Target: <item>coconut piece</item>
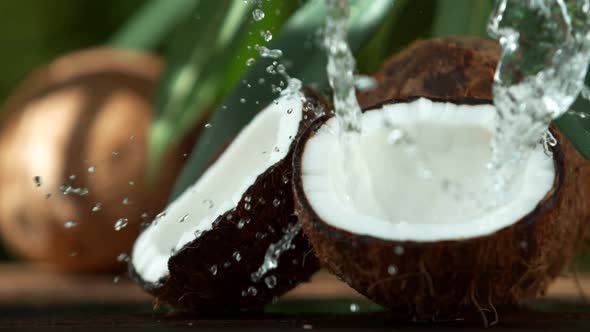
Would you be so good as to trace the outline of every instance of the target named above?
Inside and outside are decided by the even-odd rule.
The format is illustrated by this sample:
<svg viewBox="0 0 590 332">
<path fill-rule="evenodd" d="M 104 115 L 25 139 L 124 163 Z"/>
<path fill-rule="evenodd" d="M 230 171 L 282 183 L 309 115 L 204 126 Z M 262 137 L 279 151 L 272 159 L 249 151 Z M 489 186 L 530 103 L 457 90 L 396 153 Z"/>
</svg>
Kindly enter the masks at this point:
<svg viewBox="0 0 590 332">
<path fill-rule="evenodd" d="M 138 234 L 144 213 L 154 215 L 164 207 L 177 175 L 185 159 L 182 154 L 189 150 L 198 131 L 175 149 L 169 151 L 163 162 L 157 183 L 146 182 L 147 138 L 152 118 L 151 105 L 154 89 L 162 67 L 160 59 L 151 55 L 105 48 L 80 51 L 63 56 L 33 73 L 15 91 L 3 108 L 4 121 L 0 139 L 0 225 L 3 239 L 8 248 L 19 256 L 62 270 L 75 271 L 98 271 L 123 270 L 133 242 Z"/>
<path fill-rule="evenodd" d="M 304 93 L 283 95 L 260 112 L 256 116 L 225 149 L 197 182 L 172 203 L 140 236 L 134 246 L 130 264 L 131 273 L 143 288 L 157 297 L 157 302 L 173 304 L 179 308 L 202 312 L 215 312 L 257 308 L 271 301 L 310 277 L 319 267 L 294 214 L 294 205 L 291 183 L 292 172 L 291 161 L 296 138 L 318 114 L 328 109 L 311 90 Z"/>
<path fill-rule="evenodd" d="M 457 99 L 468 98 L 493 99 L 492 88 L 494 74 L 501 52 L 501 46 L 494 41 L 476 38 L 458 38 L 442 38 L 416 42 L 385 63 L 374 77 L 377 83 L 377 88 L 358 94 L 360 106 L 365 109 L 391 99 L 401 99 L 413 96 L 421 96 L 435 98 L 453 98 Z"/>
<path fill-rule="evenodd" d="M 320 262 L 358 291 L 378 303 L 421 319 L 458 316 L 466 309 L 478 308 L 486 322 L 496 321 L 495 306 L 518 303 L 545 292 L 549 283 L 561 273 L 575 253 L 580 232 L 586 222 L 587 211 L 580 198 L 583 189 L 578 179 L 589 174 L 588 167 L 564 136 L 552 129 L 558 144 L 551 147 L 552 157 L 547 156 L 540 146 L 527 161 L 512 201 L 508 205 L 486 210 L 477 210 L 478 205 L 469 203 L 470 197 L 455 197 L 441 185 L 446 178 L 477 194 L 486 192 L 481 174 L 489 157 L 489 147 L 495 115 L 494 107 L 475 100 L 458 100 L 436 101 L 421 98 L 393 102 L 364 113 L 361 118 L 363 130 L 358 146 L 359 156 L 349 151 L 349 164 L 342 164 L 346 151 L 340 143 L 336 118 L 321 119 L 313 123 L 301 137 L 294 156 L 294 186 L 297 214 Z M 406 135 L 412 136 L 432 171 L 430 177 L 419 174 L 418 159 L 408 156 L 403 144 L 391 145 L 387 138 L 394 130 L 386 123 L 397 123 Z"/>
</svg>

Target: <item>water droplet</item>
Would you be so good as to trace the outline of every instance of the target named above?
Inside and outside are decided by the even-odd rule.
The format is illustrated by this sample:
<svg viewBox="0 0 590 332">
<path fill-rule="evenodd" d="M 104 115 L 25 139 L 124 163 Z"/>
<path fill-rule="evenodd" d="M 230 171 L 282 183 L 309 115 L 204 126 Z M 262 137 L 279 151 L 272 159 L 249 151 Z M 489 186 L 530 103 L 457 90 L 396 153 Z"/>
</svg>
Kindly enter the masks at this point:
<svg viewBox="0 0 590 332">
<path fill-rule="evenodd" d="M 276 198 L 273 201 L 273 206 L 275 207 L 279 207 L 280 203 L 281 203 L 280 199 Z"/>
<path fill-rule="evenodd" d="M 256 61 L 255 58 L 250 58 L 246 61 L 246 65 L 249 66 L 251 66 L 255 64 Z"/>
<path fill-rule="evenodd" d="M 305 330 L 309 330 L 313 329 L 313 326 L 310 324 L 305 324 L 301 327 Z"/>
<path fill-rule="evenodd" d="M 123 199 L 122 202 L 123 205 L 130 205 L 133 203 L 129 200 L 130 199 L 126 197 L 126 198 Z"/>
<path fill-rule="evenodd" d="M 112 153 L 112 157 L 113 156 L 115 157 L 119 155 L 119 152 L 113 151 Z"/>
<path fill-rule="evenodd" d="M 42 181 L 40 176 L 34 176 L 33 180 L 36 186 L 39 187 L 42 185 Z"/>
<path fill-rule="evenodd" d="M 351 303 L 350 306 L 350 311 L 355 313 L 359 311 L 360 310 L 359 305 L 355 303 Z"/>
<path fill-rule="evenodd" d="M 132 136 L 134 135 L 130 136 L 130 141 L 135 141 L 136 140 L 136 136 Z"/>
<path fill-rule="evenodd" d="M 289 182 L 289 178 L 287 176 L 283 175 L 282 180 L 282 181 L 284 184 L 288 184 Z"/>
<path fill-rule="evenodd" d="M 97 202 L 93 208 L 90 210 L 93 212 L 97 212 L 101 210 L 102 208 L 102 204 L 99 202 Z"/>
<path fill-rule="evenodd" d="M 188 218 L 188 216 L 190 215 L 186 214 L 179 219 L 179 223 L 181 223 L 185 222 Z"/>
<path fill-rule="evenodd" d="M 265 238 L 266 236 L 266 234 L 258 232 L 256 232 L 255 237 L 257 240 L 261 240 Z"/>
<path fill-rule="evenodd" d="M 212 209 L 215 205 L 213 201 L 210 199 L 206 199 L 202 201 L 204 202 L 202 203 L 208 204 L 208 209 Z"/>
<path fill-rule="evenodd" d="M 402 255 L 406 252 L 405 251 L 404 247 L 400 245 L 396 245 L 394 248 L 394 253 L 397 255 Z"/>
<path fill-rule="evenodd" d="M 249 203 L 245 203 L 244 205 L 244 209 L 247 211 L 249 211 L 251 208 L 251 204 Z"/>
<path fill-rule="evenodd" d="M 236 226 L 237 226 L 238 229 L 242 229 L 248 222 L 249 224 L 250 219 L 248 218 L 243 218 L 239 220 Z"/>
<path fill-rule="evenodd" d="M 235 261 L 237 262 L 241 261 L 242 258 L 240 252 L 236 251 L 235 251 L 232 256 Z"/>
<path fill-rule="evenodd" d="M 261 57 L 266 58 L 276 59 L 281 58 L 283 54 L 282 50 L 278 49 L 270 49 L 264 46 L 258 45 L 256 45 L 255 48 L 258 52 Z M 280 65 L 274 65 L 279 73 L 284 73 L 284 66 Z M 268 67 L 267 70 L 268 72 Z M 274 72 L 274 67 L 273 70 Z"/>
<path fill-rule="evenodd" d="M 264 278 L 264 281 L 266 285 L 269 289 L 273 289 L 276 286 L 277 282 L 277 278 L 273 275 L 271 275 Z"/>
<path fill-rule="evenodd" d="M 218 268 L 217 265 L 213 264 L 215 265 L 211 265 L 209 269 L 210 273 L 215 276 L 215 274 L 216 276 L 218 272 Z"/>
<path fill-rule="evenodd" d="M 244 197 L 245 202 L 251 202 L 251 196 L 248 195 Z"/>
<path fill-rule="evenodd" d="M 271 41 L 273 36 L 272 37 L 272 33 L 268 30 L 264 30 L 260 31 L 260 34 L 264 39 L 267 42 Z"/>
<path fill-rule="evenodd" d="M 74 227 L 77 226 L 77 222 L 72 220 L 71 220 L 64 222 L 64 228 L 69 229 Z"/>
<path fill-rule="evenodd" d="M 115 276 L 113 279 L 113 283 L 116 284 L 118 284 L 120 280 L 120 276 Z"/>
<path fill-rule="evenodd" d="M 229 261 L 225 261 L 227 262 L 224 262 L 223 267 L 227 269 L 228 268 L 232 265 L 231 264 Z"/>
<path fill-rule="evenodd" d="M 252 296 L 256 296 L 258 291 L 257 290 L 255 287 L 251 286 L 249 287 L 248 287 L 247 291 L 248 295 Z"/>
<path fill-rule="evenodd" d="M 126 227 L 128 224 L 128 219 L 126 218 L 121 218 L 117 220 L 114 226 L 114 229 L 117 231 L 119 231 Z"/>
<path fill-rule="evenodd" d="M 119 262 L 125 262 L 129 261 L 129 257 L 127 253 L 121 253 L 117 256 L 116 260 Z"/>
<path fill-rule="evenodd" d="M 393 275 L 397 274 L 397 269 L 395 265 L 392 264 L 388 266 L 387 272 L 389 275 Z"/>
<path fill-rule="evenodd" d="M 240 103 L 244 104 L 245 102 L 246 104 L 246 99 L 244 98 L 240 98 Z"/>
<path fill-rule="evenodd" d="M 522 249 L 526 251 L 528 248 L 528 243 L 525 241 L 521 241 L 519 244 L 521 248 Z"/>
<path fill-rule="evenodd" d="M 79 253 L 75 251 L 73 252 L 72 252 L 68 255 L 71 257 L 75 257 L 79 255 Z"/>
<path fill-rule="evenodd" d="M 377 86 L 377 82 L 373 77 L 364 75 L 355 75 L 354 80 L 355 86 L 358 91 L 363 92 L 375 89 Z"/>
<path fill-rule="evenodd" d="M 88 168 L 88 172 L 93 173 L 96 171 L 96 166 L 91 166 Z"/>
<path fill-rule="evenodd" d="M 258 203 L 262 205 L 266 204 L 266 200 L 262 197 L 259 197 L 258 199 Z"/>
<path fill-rule="evenodd" d="M 252 13 L 253 19 L 256 21 L 260 21 L 265 18 L 265 13 L 260 9 L 256 8 L 258 9 L 254 9 Z"/>
<path fill-rule="evenodd" d="M 294 109 L 290 108 L 287 110 L 287 114 L 292 114 L 293 110 Z"/>
<path fill-rule="evenodd" d="M 130 181 L 128 182 L 129 186 L 134 186 L 135 184 L 135 182 L 134 181 Z"/>
<path fill-rule="evenodd" d="M 76 179 L 76 175 L 72 174 L 69 176 L 70 181 L 71 180 L 75 180 Z"/>
<path fill-rule="evenodd" d="M 207 123 L 203 126 L 206 128 L 211 128 L 212 126 L 212 124 L 211 123 Z"/>
<path fill-rule="evenodd" d="M 51 198 L 52 194 L 51 193 L 47 193 L 45 196 L 46 200 L 47 199 Z"/>
<path fill-rule="evenodd" d="M 166 216 L 167 212 L 165 211 L 162 212 L 156 215 L 156 219 L 160 219 Z"/>
<path fill-rule="evenodd" d="M 141 218 L 143 219 L 147 219 L 149 216 L 150 215 L 146 212 L 145 212 L 141 214 Z"/>
</svg>

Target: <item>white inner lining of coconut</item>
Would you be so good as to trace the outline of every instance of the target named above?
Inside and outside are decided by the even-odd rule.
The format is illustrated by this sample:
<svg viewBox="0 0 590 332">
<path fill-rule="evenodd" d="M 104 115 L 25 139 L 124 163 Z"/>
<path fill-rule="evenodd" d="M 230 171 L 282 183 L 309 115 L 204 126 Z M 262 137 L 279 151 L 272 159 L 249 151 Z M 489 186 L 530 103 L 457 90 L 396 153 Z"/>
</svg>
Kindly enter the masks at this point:
<svg viewBox="0 0 590 332">
<path fill-rule="evenodd" d="M 257 176 L 285 157 L 299 128 L 299 123 L 302 118 L 302 94 L 282 96 L 256 115 L 254 119 L 242 130 L 213 165 L 205 172 L 197 182 L 167 207 L 165 214 L 155 220 L 140 236 L 135 243 L 131 259 L 135 270 L 144 281 L 153 283 L 168 275 L 168 261 L 173 250 L 178 250 L 191 241 L 201 232 L 211 229 L 213 223 L 218 216 L 235 207 L 247 189 L 254 183 Z"/>
<path fill-rule="evenodd" d="M 302 178 L 304 191 L 312 207 L 321 219 L 332 226 L 361 235 L 367 235 L 388 240 L 424 242 L 468 238 L 490 234 L 517 221 L 531 211 L 553 186 L 555 173 L 553 160 L 545 154 L 540 144 L 527 161 L 515 184 L 513 196 L 509 203 L 484 212 L 481 201 L 489 199 L 492 192 L 486 190 L 490 184 L 486 165 L 491 156 L 490 146 L 496 113 L 493 105 L 459 105 L 435 102 L 422 98 L 412 102 L 388 105 L 362 114 L 362 133 L 358 144 L 346 149 L 340 140 L 337 119 L 332 118 L 317 131 L 306 143 L 302 161 Z M 391 143 L 401 133 L 415 142 L 414 151 L 411 144 Z"/>
</svg>

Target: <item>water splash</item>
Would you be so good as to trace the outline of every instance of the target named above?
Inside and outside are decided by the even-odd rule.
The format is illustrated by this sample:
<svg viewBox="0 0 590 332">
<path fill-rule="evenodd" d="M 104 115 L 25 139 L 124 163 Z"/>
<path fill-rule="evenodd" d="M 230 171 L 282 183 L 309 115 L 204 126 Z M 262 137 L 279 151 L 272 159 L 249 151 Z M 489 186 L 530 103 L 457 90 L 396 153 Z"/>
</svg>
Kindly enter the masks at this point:
<svg viewBox="0 0 590 332">
<path fill-rule="evenodd" d="M 270 244 L 267 250 L 262 264 L 251 276 L 252 282 L 256 282 L 260 281 L 263 276 L 270 271 L 278 267 L 279 258 L 284 252 L 290 249 L 292 242 L 296 235 L 300 232 L 302 227 L 300 223 L 296 222 L 297 223 L 290 224 L 285 231 L 283 237 L 278 241 L 274 243 Z"/>
<path fill-rule="evenodd" d="M 361 133 L 361 127 L 359 119 L 361 114 L 361 110 L 356 98 L 355 87 L 356 82 L 354 73 L 355 69 L 355 60 L 346 40 L 346 27 L 349 11 L 348 0 L 325 0 L 327 10 L 323 45 L 328 56 L 327 72 L 329 83 L 333 91 L 333 101 L 336 115 L 338 119 L 342 133 Z"/>
<path fill-rule="evenodd" d="M 497 68 L 493 87 L 494 101 L 499 117 L 492 145 L 493 155 L 490 167 L 493 174 L 494 187 L 500 204 L 509 199 L 512 179 L 533 148 L 537 146 L 547 130 L 549 123 L 566 112 L 582 90 L 590 56 L 590 0 L 499 0 L 496 4 L 489 23 L 488 30 L 491 36 L 498 38 L 503 50 L 502 57 Z"/>
</svg>

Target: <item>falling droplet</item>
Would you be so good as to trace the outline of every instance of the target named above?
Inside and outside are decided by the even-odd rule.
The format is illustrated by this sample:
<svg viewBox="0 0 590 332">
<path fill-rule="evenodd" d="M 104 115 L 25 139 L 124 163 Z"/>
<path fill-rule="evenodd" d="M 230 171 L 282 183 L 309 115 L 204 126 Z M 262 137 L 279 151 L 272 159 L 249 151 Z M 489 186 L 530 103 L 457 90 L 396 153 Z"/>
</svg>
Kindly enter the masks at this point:
<svg viewBox="0 0 590 332">
<path fill-rule="evenodd" d="M 129 261 L 129 257 L 127 253 L 120 253 L 117 257 L 117 261 L 120 262 L 125 262 Z"/>
<path fill-rule="evenodd" d="M 256 296 L 258 291 L 257 290 L 255 287 L 251 286 L 247 289 L 247 291 L 248 295 L 252 296 Z"/>
<path fill-rule="evenodd" d="M 215 276 L 215 274 L 216 276 L 218 272 L 218 268 L 217 265 L 213 264 L 215 265 L 211 265 L 209 269 L 210 273 Z"/>
<path fill-rule="evenodd" d="M 251 66 L 255 64 L 256 60 L 254 58 L 250 58 L 246 61 L 246 65 L 249 66 Z"/>
<path fill-rule="evenodd" d="M 130 138 L 130 141 L 135 141 L 136 140 L 136 136 L 132 136 L 134 135 L 130 136 L 129 140 Z"/>
<path fill-rule="evenodd" d="M 94 207 L 93 207 L 91 211 L 93 212 L 97 212 L 101 210 L 102 208 L 102 204 L 99 202 L 97 202 Z"/>
<path fill-rule="evenodd" d="M 260 9 L 256 8 L 252 13 L 253 19 L 256 21 L 260 21 L 265 18 L 265 13 Z"/>
<path fill-rule="evenodd" d="M 127 197 L 123 199 L 122 202 L 123 205 L 131 205 L 132 203 Z"/>
<path fill-rule="evenodd" d="M 72 220 L 71 220 L 64 222 L 64 228 L 69 229 L 74 227 L 77 226 L 77 222 Z"/>
<path fill-rule="evenodd" d="M 128 219 L 126 218 L 121 218 L 117 220 L 114 226 L 114 229 L 117 231 L 119 231 L 126 227 L 128 224 Z"/>
<path fill-rule="evenodd" d="M 271 41 L 273 36 L 272 37 L 272 33 L 268 30 L 264 30 L 260 31 L 260 34 L 264 39 L 267 42 Z"/>
<path fill-rule="evenodd" d="M 244 104 L 245 102 L 246 104 L 246 99 L 244 98 L 240 98 L 240 103 Z"/>
<path fill-rule="evenodd" d="M 116 284 L 118 284 L 120 280 L 120 276 L 115 276 L 113 279 L 113 283 Z"/>
<path fill-rule="evenodd" d="M 305 330 L 309 330 L 313 329 L 313 326 L 310 324 L 305 324 L 301 327 Z"/>
<path fill-rule="evenodd" d="M 355 303 L 351 303 L 350 306 L 350 311 L 355 313 L 359 311 L 359 305 Z"/>
<path fill-rule="evenodd" d="M 270 49 L 264 46 L 256 45 L 255 49 L 256 49 L 261 57 L 266 58 L 276 59 L 281 58 L 283 54 L 282 50 L 278 49 Z M 280 73 L 284 72 L 284 66 L 281 65 L 277 65 L 277 71 Z M 274 65 L 272 70 L 274 71 Z M 274 73 L 269 72 L 269 73 L 274 74 Z M 268 69 L 267 67 L 267 71 L 268 73 Z"/>
<path fill-rule="evenodd" d="M 240 252 L 236 251 L 235 251 L 232 256 L 235 261 L 237 262 L 241 261 L 242 258 Z"/>
<path fill-rule="evenodd" d="M 36 187 L 40 187 L 42 185 L 42 181 L 40 176 L 34 176 L 33 180 L 36 186 Z"/>
<path fill-rule="evenodd" d="M 188 218 L 188 216 L 190 215 L 186 214 L 180 218 L 179 221 L 180 223 L 185 222 Z"/>
<path fill-rule="evenodd" d="M 277 280 L 275 276 L 273 275 L 271 275 L 264 278 L 264 281 L 266 285 L 269 289 L 273 289 L 276 285 L 277 284 Z"/>
<path fill-rule="evenodd" d="M 405 252 L 405 251 L 404 247 L 400 245 L 396 245 L 394 248 L 394 252 L 395 254 L 400 256 L 404 254 Z"/>
<path fill-rule="evenodd" d="M 244 205 L 244 209 L 247 211 L 249 211 L 251 208 L 251 204 L 249 203 L 245 203 Z"/>
<path fill-rule="evenodd" d="M 88 172 L 93 173 L 96 171 L 96 166 L 91 166 L 88 168 Z"/>
<path fill-rule="evenodd" d="M 134 181 L 130 181 L 128 182 L 129 186 L 134 186 L 135 184 L 135 182 Z"/>
<path fill-rule="evenodd" d="M 393 275 L 397 274 L 397 270 L 396 266 L 392 264 L 388 266 L 387 272 L 389 275 Z"/>
<path fill-rule="evenodd" d="M 145 212 L 141 214 L 141 218 L 143 219 L 147 219 L 149 216 L 150 215 L 146 212 Z"/>
<path fill-rule="evenodd" d="M 75 174 L 71 174 L 69 177 L 70 180 L 75 180 L 76 179 L 76 175 Z"/>
<path fill-rule="evenodd" d="M 207 128 L 207 129 L 212 127 L 212 124 L 211 123 L 207 123 L 203 126 L 206 128 Z"/>
<path fill-rule="evenodd" d="M 273 201 L 273 206 L 275 207 L 279 207 L 280 203 L 281 203 L 280 200 L 281 199 L 275 198 Z"/>
<path fill-rule="evenodd" d="M 243 218 L 238 221 L 237 226 L 238 229 L 242 229 L 250 220 L 247 218 Z"/>
</svg>

